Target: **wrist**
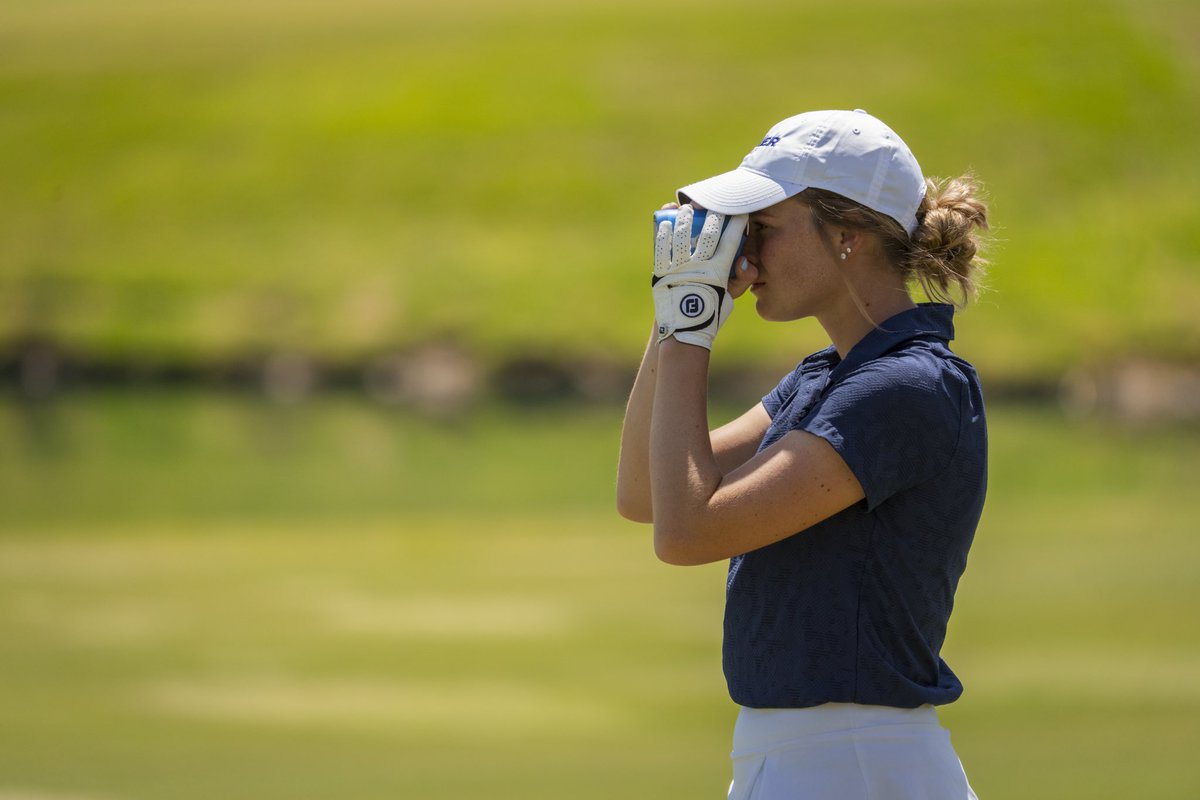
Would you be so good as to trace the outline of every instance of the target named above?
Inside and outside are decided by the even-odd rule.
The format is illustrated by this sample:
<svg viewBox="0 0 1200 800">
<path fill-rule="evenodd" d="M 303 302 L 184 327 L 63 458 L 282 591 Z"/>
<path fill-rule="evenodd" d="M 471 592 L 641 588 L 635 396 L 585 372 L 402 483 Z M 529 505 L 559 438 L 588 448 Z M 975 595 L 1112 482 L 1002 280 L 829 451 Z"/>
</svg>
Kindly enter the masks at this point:
<svg viewBox="0 0 1200 800">
<path fill-rule="evenodd" d="M 661 340 L 658 344 L 660 354 L 676 360 L 692 360 L 707 366 L 711 356 L 710 348 L 700 344 L 681 340 L 673 335 Z"/>
</svg>

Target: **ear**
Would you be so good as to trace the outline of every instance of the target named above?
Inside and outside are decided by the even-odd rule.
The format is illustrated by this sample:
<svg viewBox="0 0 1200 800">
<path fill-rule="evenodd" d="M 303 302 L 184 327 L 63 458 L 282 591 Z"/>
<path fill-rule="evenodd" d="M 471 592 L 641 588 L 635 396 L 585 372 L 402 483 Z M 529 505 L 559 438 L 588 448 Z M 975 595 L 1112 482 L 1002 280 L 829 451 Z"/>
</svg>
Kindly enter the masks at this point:
<svg viewBox="0 0 1200 800">
<path fill-rule="evenodd" d="M 844 252 L 847 247 L 855 251 L 859 250 L 863 241 L 863 237 L 860 231 L 853 229 L 841 228 L 838 229 L 836 241 L 839 252 Z"/>
</svg>

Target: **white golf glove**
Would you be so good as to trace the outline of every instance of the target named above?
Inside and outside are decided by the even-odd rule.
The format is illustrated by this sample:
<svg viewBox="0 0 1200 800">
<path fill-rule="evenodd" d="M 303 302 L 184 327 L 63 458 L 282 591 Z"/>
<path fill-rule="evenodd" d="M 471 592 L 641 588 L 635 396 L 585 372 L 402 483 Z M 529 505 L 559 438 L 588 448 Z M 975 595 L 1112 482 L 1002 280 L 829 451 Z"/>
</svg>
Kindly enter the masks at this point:
<svg viewBox="0 0 1200 800">
<path fill-rule="evenodd" d="M 733 216 L 725 225 L 726 215 L 708 211 L 694 250 L 691 245 L 693 210 L 688 204 L 679 208 L 673 228 L 669 221 L 662 222 L 656 233 L 652 286 L 659 342 L 672 335 L 679 341 L 711 349 L 718 330 L 732 312 L 733 300 L 726 292 L 730 271 L 748 221 L 748 215 Z"/>
</svg>

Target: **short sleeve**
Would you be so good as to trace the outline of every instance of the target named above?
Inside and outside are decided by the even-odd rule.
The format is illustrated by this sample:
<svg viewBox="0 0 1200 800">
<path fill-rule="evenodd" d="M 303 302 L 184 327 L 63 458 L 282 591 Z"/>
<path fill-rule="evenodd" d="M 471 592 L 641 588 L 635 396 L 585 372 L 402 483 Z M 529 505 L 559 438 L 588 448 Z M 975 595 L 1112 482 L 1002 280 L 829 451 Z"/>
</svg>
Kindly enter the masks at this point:
<svg viewBox="0 0 1200 800">
<path fill-rule="evenodd" d="M 761 400 L 769 416 L 774 419 L 780 410 L 796 392 L 802 377 L 802 364 L 783 378 L 777 386 Z"/>
<path fill-rule="evenodd" d="M 828 440 L 858 479 L 865 493 L 869 511 L 896 494 L 930 479 L 947 468 L 955 452 L 960 434 L 965 383 L 962 376 L 946 366 L 900 356 L 871 361 L 833 386 L 796 427 Z"/>
</svg>

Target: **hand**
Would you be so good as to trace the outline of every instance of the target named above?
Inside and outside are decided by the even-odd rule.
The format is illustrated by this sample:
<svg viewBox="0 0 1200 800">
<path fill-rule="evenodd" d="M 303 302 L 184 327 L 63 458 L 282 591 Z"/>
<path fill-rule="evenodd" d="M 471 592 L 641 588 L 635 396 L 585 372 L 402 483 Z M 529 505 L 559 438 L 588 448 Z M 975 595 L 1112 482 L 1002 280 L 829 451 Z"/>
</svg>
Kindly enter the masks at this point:
<svg viewBox="0 0 1200 800">
<path fill-rule="evenodd" d="M 748 291 L 758 277 L 758 271 L 748 258 L 737 258 L 729 274 L 729 280 L 727 286 L 727 294 L 735 300 Z M 680 208 L 678 203 L 671 202 L 660 206 L 665 210 L 671 210 Z"/>
<path fill-rule="evenodd" d="M 693 211 L 689 205 L 681 206 L 673 227 L 669 222 L 663 222 L 656 233 L 654 271 L 652 283 L 659 342 L 672 335 L 679 341 L 711 349 L 716 333 L 732 311 L 733 299 L 728 290 L 731 267 L 748 219 L 744 214 L 730 218 L 727 225 L 725 215 L 715 212 L 708 212 L 694 251 L 690 247 Z M 750 284 L 740 281 L 739 294 Z"/>
<path fill-rule="evenodd" d="M 738 259 L 730 273 L 727 289 L 728 295 L 735 300 L 748 291 L 758 277 L 758 271 L 748 258 L 743 257 Z"/>
</svg>

